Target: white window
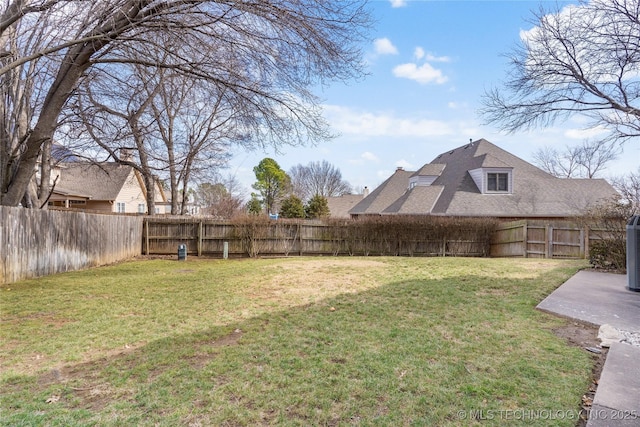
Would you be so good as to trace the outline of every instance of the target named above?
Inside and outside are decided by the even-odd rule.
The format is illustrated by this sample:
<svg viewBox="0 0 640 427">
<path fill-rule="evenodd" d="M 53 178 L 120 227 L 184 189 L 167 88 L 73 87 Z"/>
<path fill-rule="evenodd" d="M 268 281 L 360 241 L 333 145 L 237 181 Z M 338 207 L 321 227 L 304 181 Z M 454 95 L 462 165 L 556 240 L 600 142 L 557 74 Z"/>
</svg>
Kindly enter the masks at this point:
<svg viewBox="0 0 640 427">
<path fill-rule="evenodd" d="M 487 192 L 509 192 L 509 173 L 487 173 Z"/>
<path fill-rule="evenodd" d="M 138 213 L 142 214 L 145 213 L 145 204 L 140 203 L 139 205 L 138 203 Z"/>
<path fill-rule="evenodd" d="M 125 203 L 119 202 L 117 202 L 117 212 L 120 213 L 125 213 Z"/>
</svg>

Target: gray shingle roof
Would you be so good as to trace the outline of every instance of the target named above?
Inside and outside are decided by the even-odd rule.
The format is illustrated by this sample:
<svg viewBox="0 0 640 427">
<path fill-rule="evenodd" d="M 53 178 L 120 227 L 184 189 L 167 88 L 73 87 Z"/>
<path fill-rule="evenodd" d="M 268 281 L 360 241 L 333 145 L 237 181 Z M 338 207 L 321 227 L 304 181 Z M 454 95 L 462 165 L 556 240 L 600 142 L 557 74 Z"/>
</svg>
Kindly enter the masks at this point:
<svg viewBox="0 0 640 427">
<path fill-rule="evenodd" d="M 354 195 L 351 194 L 334 197 L 327 197 L 328 206 L 330 211 L 331 218 L 350 218 L 349 212 L 355 205 L 362 201 L 364 196 L 362 194 L 358 194 Z"/>
<path fill-rule="evenodd" d="M 100 164 L 81 162 L 74 162 L 72 163 L 65 163 L 60 165 L 61 170 L 60 177 L 56 185 L 54 192 L 61 194 L 87 197 L 93 200 L 105 200 L 114 201 L 121 190 L 132 170 L 131 166 L 126 166 L 115 163 L 100 163 Z"/>
<path fill-rule="evenodd" d="M 385 181 L 360 202 L 349 211 L 350 214 L 378 214 L 399 198 L 408 188 L 408 181 L 413 172 L 397 169 L 392 176 Z"/>
<path fill-rule="evenodd" d="M 412 175 L 412 177 L 417 176 L 436 176 L 440 175 L 445 166 L 444 164 L 430 164 L 432 163 L 424 165 L 420 170 L 419 170 Z"/>
<path fill-rule="evenodd" d="M 350 214 L 423 214 L 463 216 L 524 217 L 567 217 L 581 214 L 589 207 L 601 200 L 613 197 L 617 194 L 609 183 L 601 179 L 563 179 L 555 177 L 485 140 L 482 139 L 441 154 L 418 172 L 432 172 L 439 169 L 439 175 L 430 186 L 418 186 L 408 189 L 409 178 L 414 172 L 398 171 L 351 210 Z M 513 185 L 511 194 L 482 194 L 469 172 L 481 168 L 508 168 L 512 170 Z"/>
<path fill-rule="evenodd" d="M 393 214 L 416 215 L 420 215 L 431 211 L 435 203 L 440 196 L 444 188 L 441 186 L 435 186 L 419 186 L 407 191 L 398 199 L 388 207 L 383 210 L 382 214 Z"/>
</svg>

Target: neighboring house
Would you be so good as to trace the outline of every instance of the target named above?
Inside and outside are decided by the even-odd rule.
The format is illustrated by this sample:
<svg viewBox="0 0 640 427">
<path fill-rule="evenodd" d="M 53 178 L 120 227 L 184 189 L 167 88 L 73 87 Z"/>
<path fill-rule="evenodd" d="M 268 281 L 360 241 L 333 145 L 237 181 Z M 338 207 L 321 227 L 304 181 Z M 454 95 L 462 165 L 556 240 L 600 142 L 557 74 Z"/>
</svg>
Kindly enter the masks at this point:
<svg viewBox="0 0 640 427">
<path fill-rule="evenodd" d="M 362 194 L 349 194 L 333 197 L 327 197 L 327 200 L 331 218 L 350 218 L 349 211 L 369 194 L 369 190 L 366 186 Z"/>
<path fill-rule="evenodd" d="M 162 202 L 156 204 L 156 213 L 162 215 L 171 215 L 171 200 L 169 200 Z M 195 203 L 187 203 L 185 215 L 194 216 L 202 216 L 202 209 L 200 205 Z"/>
<path fill-rule="evenodd" d="M 103 163 L 73 162 L 64 162 L 58 164 L 52 172 L 52 182 L 56 179 L 54 188 L 49 202 L 49 206 L 59 206 L 83 210 L 92 210 L 123 213 L 130 213 L 147 214 L 147 207 L 145 195 L 146 191 L 143 178 L 138 171 L 131 167 L 111 162 Z M 155 197 L 156 203 L 166 202 L 166 198 L 161 187 L 156 182 Z"/>
<path fill-rule="evenodd" d="M 611 185 L 603 179 L 565 179 L 555 177 L 485 140 L 482 139 L 443 153 L 417 171 L 406 171 L 400 168 L 388 179 L 349 211 L 351 217 L 366 215 L 431 215 L 477 217 L 483 216 L 512 219 L 527 218 L 566 218 L 583 214 L 585 210 L 601 201 L 618 195 Z"/>
</svg>

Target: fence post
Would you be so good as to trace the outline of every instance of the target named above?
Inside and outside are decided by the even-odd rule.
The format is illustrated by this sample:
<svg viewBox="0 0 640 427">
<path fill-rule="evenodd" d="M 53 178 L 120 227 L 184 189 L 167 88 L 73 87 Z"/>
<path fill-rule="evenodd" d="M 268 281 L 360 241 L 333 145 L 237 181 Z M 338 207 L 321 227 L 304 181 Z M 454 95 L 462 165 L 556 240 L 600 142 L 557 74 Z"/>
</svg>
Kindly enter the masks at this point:
<svg viewBox="0 0 640 427">
<path fill-rule="evenodd" d="M 546 235 L 545 242 L 545 246 L 546 258 L 552 259 L 553 257 L 553 227 L 548 224 L 547 225 Z"/>
<path fill-rule="evenodd" d="M 590 254 L 590 226 L 585 224 L 584 229 L 585 234 L 584 239 L 584 257 L 585 259 L 589 258 Z"/>
<path fill-rule="evenodd" d="M 300 221 L 299 220 L 297 225 L 298 227 L 299 247 L 299 255 L 302 256 L 303 256 L 303 247 L 302 228 L 302 222 Z"/>
<path fill-rule="evenodd" d="M 523 225 L 523 256 L 524 258 L 528 258 L 528 223 L 525 221 Z"/>
<path fill-rule="evenodd" d="M 150 252 L 149 243 L 149 218 L 146 218 L 145 221 L 145 235 L 146 251 L 146 255 L 148 256 Z"/>
<path fill-rule="evenodd" d="M 202 257 L 202 249 L 203 235 L 202 237 L 203 231 L 203 221 L 201 220 L 199 221 L 198 232 L 197 249 L 198 257 Z"/>
<path fill-rule="evenodd" d="M 584 239 L 585 235 L 584 228 L 581 228 L 580 231 L 580 238 L 579 236 L 580 242 L 580 258 L 584 259 L 585 257 L 585 243 Z"/>
</svg>

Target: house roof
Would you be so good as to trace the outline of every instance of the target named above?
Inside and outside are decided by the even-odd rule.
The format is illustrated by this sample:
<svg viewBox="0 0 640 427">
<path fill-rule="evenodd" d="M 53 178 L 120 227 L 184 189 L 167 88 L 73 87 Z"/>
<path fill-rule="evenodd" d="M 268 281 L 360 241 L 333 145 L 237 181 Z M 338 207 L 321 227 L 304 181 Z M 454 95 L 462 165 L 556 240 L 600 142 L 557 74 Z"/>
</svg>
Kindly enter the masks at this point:
<svg viewBox="0 0 640 427">
<path fill-rule="evenodd" d="M 350 209 L 354 207 L 358 202 L 362 201 L 364 196 L 361 194 L 352 195 L 354 194 L 345 195 L 334 197 L 327 197 L 328 207 L 332 218 L 348 218 L 350 217 L 349 213 Z"/>
<path fill-rule="evenodd" d="M 444 164 L 434 164 L 430 163 L 425 165 L 419 170 L 412 175 L 412 177 L 417 176 L 437 176 L 441 174 L 446 165 Z"/>
<path fill-rule="evenodd" d="M 92 200 L 106 200 L 111 201 L 115 200 L 133 169 L 132 167 L 111 162 L 98 164 L 85 162 L 73 162 L 59 165 L 61 170 L 59 179 L 55 186 L 54 193 L 69 195 L 83 196 Z"/>
<path fill-rule="evenodd" d="M 398 199 L 388 207 L 382 211 L 382 214 L 394 214 L 417 215 L 423 214 L 432 210 L 436 202 L 442 193 L 444 186 L 419 186 L 414 188 L 410 191 L 407 191 Z"/>
<path fill-rule="evenodd" d="M 617 194 L 609 183 L 601 179 L 564 179 L 555 177 L 485 140 L 482 139 L 439 155 L 429 165 L 444 165 L 431 186 L 416 186 L 409 189 L 409 178 L 414 172 L 398 171 L 349 212 L 353 215 L 366 214 L 423 214 L 461 216 L 526 217 L 565 217 L 583 214 L 585 209 L 603 199 L 610 198 Z M 469 172 L 481 168 L 511 169 L 513 190 L 508 194 L 483 194 Z M 433 171 L 425 165 L 420 171 Z"/>
<path fill-rule="evenodd" d="M 414 172 L 404 170 L 399 168 L 395 172 L 392 176 L 385 181 L 349 211 L 350 215 L 359 214 L 379 214 L 386 208 L 397 200 L 406 190 L 408 186 L 408 180 Z"/>
</svg>

